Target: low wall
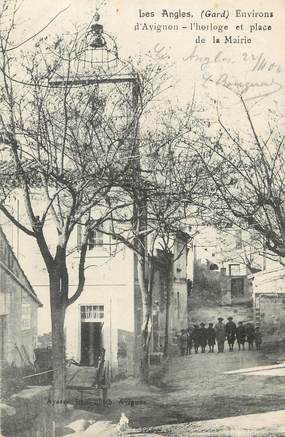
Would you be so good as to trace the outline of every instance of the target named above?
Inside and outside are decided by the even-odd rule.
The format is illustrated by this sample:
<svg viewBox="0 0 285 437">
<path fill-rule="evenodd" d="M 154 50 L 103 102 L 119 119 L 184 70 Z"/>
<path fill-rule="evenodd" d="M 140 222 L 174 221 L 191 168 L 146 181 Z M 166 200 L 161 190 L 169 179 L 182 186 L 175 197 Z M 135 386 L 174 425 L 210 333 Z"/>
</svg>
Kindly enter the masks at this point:
<svg viewBox="0 0 285 437">
<path fill-rule="evenodd" d="M 189 320 L 190 324 L 198 323 L 197 324 L 202 322 L 207 324 L 211 322 L 215 324 L 217 323 L 217 318 L 220 317 L 224 318 L 224 322 L 227 322 L 227 317 L 232 316 L 235 323 L 242 321 L 244 322 L 253 321 L 253 310 L 251 306 L 243 305 L 237 305 L 233 306 L 229 305 L 222 306 L 216 305 L 217 306 L 212 306 L 206 306 L 202 307 L 192 306 L 189 313 Z"/>
<path fill-rule="evenodd" d="M 8 437 L 52 437 L 52 408 L 49 402 L 51 394 L 51 386 L 46 386 L 44 387 L 30 387 L 10 397 L 8 404 L 1 404 L 1 431 L 3 436 Z"/>
</svg>

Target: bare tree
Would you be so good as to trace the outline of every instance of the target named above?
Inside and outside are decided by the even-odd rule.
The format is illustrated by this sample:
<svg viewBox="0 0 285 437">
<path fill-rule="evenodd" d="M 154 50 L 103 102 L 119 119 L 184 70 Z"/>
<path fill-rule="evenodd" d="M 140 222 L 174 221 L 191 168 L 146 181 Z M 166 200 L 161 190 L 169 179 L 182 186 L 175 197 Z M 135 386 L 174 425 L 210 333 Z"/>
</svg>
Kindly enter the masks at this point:
<svg viewBox="0 0 285 437">
<path fill-rule="evenodd" d="M 68 306 L 74 303 L 83 291 L 85 280 L 85 260 L 90 234 L 116 211 L 130 204 L 130 197 L 119 198 L 115 188 L 134 173 L 134 150 L 137 123 L 144 109 L 141 104 L 134 113 L 129 81 L 119 88 L 111 82 L 111 87 L 98 87 L 101 78 L 106 79 L 106 72 L 101 69 L 97 74 L 98 82 L 85 83 L 81 86 L 82 70 L 93 62 L 86 54 L 90 54 L 90 49 L 80 30 L 66 37 L 62 35 L 52 39 L 41 36 L 29 52 L 14 53 L 12 57 L 9 50 L 14 47 L 13 34 L 16 24 L 17 9 L 12 7 L 14 2 L 6 1 L 0 13 L 1 19 L 9 18 L 6 22 L 7 26 L 0 34 L 1 109 L 0 124 L 1 139 L 9 151 L 9 158 L 2 166 L 0 211 L 18 228 L 36 241 L 48 273 L 52 328 L 53 384 L 55 400 L 65 400 L 65 361 L 64 328 L 65 313 Z M 73 250 L 72 236 L 78 223 L 83 225 L 84 231 L 81 243 L 77 270 L 78 282 L 76 291 L 70 296 L 68 254 Z M 25 216 L 19 221 L 12 208 L 14 196 L 21 199 L 25 207 Z M 56 405 L 63 406 L 64 402 Z"/>
<path fill-rule="evenodd" d="M 166 238 L 177 231 L 180 222 L 191 214 L 197 217 L 203 201 L 205 176 L 193 153 L 185 152 L 182 139 L 197 125 L 193 118 L 193 102 L 183 113 L 176 110 L 160 114 L 161 129 L 142 129 L 142 125 L 148 126 L 159 106 L 158 96 L 169 88 L 168 66 L 150 59 L 149 64 L 142 68 L 140 59 L 136 67 L 129 62 L 127 80 L 119 85 L 104 67 L 95 70 L 96 60 L 85 35 L 88 29 L 75 29 L 73 33 L 51 39 L 41 35 L 30 51 L 17 53 L 12 39 L 17 10 L 11 10 L 11 20 L 0 36 L 1 62 L 1 139 L 9 149 L 11 158 L 2 176 L 0 209 L 12 223 L 36 241 L 49 275 L 53 346 L 54 388 L 55 399 L 65 399 L 64 339 L 63 330 L 66 308 L 77 300 L 83 290 L 85 280 L 84 269 L 88 241 L 92 230 L 101 228 L 102 223 L 110 221 L 113 227 L 110 232 L 116 239 L 131 248 L 136 253 L 143 311 L 141 335 L 141 371 L 143 378 L 147 380 L 152 313 L 153 259 L 153 243 L 149 246 L 149 235 Z M 72 249 L 72 235 L 77 224 L 83 225 L 84 232 L 78 266 L 78 287 L 73 296 L 69 295 L 69 274 L 67 256 Z M 12 195 L 21 196 L 25 205 L 26 217 L 20 222 L 11 209 Z M 12 4 L 7 0 L 0 16 L 6 17 L 6 6 Z M 43 197 L 41 203 L 35 193 Z M 171 252 L 168 245 L 165 252 Z"/>
<path fill-rule="evenodd" d="M 254 231 L 256 243 L 266 256 L 275 256 L 283 258 L 285 254 L 285 220 L 284 203 L 285 199 L 284 176 L 284 164 L 285 152 L 283 119 L 275 104 L 267 110 L 268 117 L 267 125 L 261 123 L 259 117 L 261 109 L 258 101 L 250 105 L 241 94 L 235 96 L 239 103 L 235 105 L 235 111 L 239 116 L 239 122 L 234 122 L 235 118 L 230 116 L 228 111 L 222 111 L 222 105 L 216 103 L 217 111 L 217 119 L 200 126 L 199 138 L 196 143 L 189 138 L 184 144 L 196 151 L 197 157 L 208 174 L 208 219 L 214 224 L 221 228 L 233 225 L 245 230 L 250 230 Z"/>
<path fill-rule="evenodd" d="M 222 258 L 222 262 L 233 262 L 245 265 L 249 272 L 253 273 L 262 269 L 263 253 L 261 252 L 262 248 L 258 239 L 258 235 L 256 238 L 256 232 L 251 231 L 249 232 L 242 230 L 238 227 L 232 227 L 230 228 L 216 229 L 217 235 L 218 252 Z"/>
</svg>

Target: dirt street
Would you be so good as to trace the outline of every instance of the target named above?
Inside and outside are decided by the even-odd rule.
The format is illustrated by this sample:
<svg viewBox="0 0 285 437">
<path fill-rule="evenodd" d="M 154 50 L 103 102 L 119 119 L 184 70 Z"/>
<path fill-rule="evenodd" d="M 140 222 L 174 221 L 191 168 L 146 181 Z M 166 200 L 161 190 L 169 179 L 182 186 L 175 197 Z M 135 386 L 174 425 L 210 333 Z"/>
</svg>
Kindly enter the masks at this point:
<svg viewBox="0 0 285 437">
<path fill-rule="evenodd" d="M 271 364 L 283 355 L 284 345 L 280 345 L 276 350 L 259 351 L 235 351 L 231 353 L 226 350 L 223 354 L 211 354 L 207 353 L 182 357 L 177 356 L 170 360 L 167 371 L 161 381 L 160 387 L 147 387 L 137 383 L 131 379 L 114 383 L 109 393 L 110 403 L 108 407 L 89 406 L 90 410 L 102 413 L 107 419 L 117 423 L 122 411 L 128 416 L 132 427 L 144 432 L 150 432 L 154 426 L 157 432 L 162 425 L 213 419 L 279 410 L 285 408 L 284 377 L 276 376 L 241 374 L 224 375 L 223 372 L 240 369 Z"/>
</svg>

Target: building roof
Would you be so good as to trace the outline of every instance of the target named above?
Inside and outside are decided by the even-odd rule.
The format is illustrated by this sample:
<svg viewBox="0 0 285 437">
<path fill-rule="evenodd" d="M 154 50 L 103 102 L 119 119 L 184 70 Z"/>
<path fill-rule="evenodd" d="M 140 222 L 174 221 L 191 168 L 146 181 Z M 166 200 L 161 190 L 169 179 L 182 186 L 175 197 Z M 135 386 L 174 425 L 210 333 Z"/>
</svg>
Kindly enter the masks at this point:
<svg viewBox="0 0 285 437">
<path fill-rule="evenodd" d="M 248 276 L 249 279 L 253 279 L 255 278 L 259 279 L 266 280 L 280 279 L 285 278 L 285 269 L 284 267 L 280 267 L 273 270 L 266 270 L 260 271 L 256 273 L 249 275 Z"/>
<path fill-rule="evenodd" d="M 285 268 L 281 267 L 273 270 L 266 270 L 262 271 L 250 276 L 249 278 L 254 280 L 253 283 L 253 294 L 268 294 L 285 293 Z"/>
<path fill-rule="evenodd" d="M 14 260 L 17 265 L 18 268 L 23 276 L 25 280 L 26 284 L 22 282 L 20 278 L 19 278 L 14 275 L 13 276 L 21 285 L 27 292 L 30 296 L 33 299 L 37 302 L 40 307 L 44 306 L 38 298 L 35 291 L 32 286 L 25 273 L 21 267 L 19 262 L 14 252 L 12 247 L 9 242 L 0 224 L 0 234 L 5 242 L 5 243 L 13 257 Z M 9 269 L 8 269 L 10 273 L 14 274 Z M 2 264 L 6 267 L 3 263 Z M 1 259 L 0 262 L 1 264 Z"/>
</svg>

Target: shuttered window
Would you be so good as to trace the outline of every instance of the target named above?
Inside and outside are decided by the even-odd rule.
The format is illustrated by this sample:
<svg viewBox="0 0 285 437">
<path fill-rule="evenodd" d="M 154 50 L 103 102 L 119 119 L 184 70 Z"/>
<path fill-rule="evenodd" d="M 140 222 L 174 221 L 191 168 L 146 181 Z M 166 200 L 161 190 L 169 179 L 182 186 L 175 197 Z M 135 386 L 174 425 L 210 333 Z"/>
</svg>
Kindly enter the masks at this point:
<svg viewBox="0 0 285 437">
<path fill-rule="evenodd" d="M 102 232 L 97 230 L 93 230 L 91 233 L 88 244 L 88 249 L 90 250 L 94 248 L 96 246 L 103 246 L 104 241 L 103 240 L 103 234 Z M 80 249 L 82 244 L 83 230 L 83 226 L 79 224 L 77 226 L 77 248 Z"/>
</svg>

